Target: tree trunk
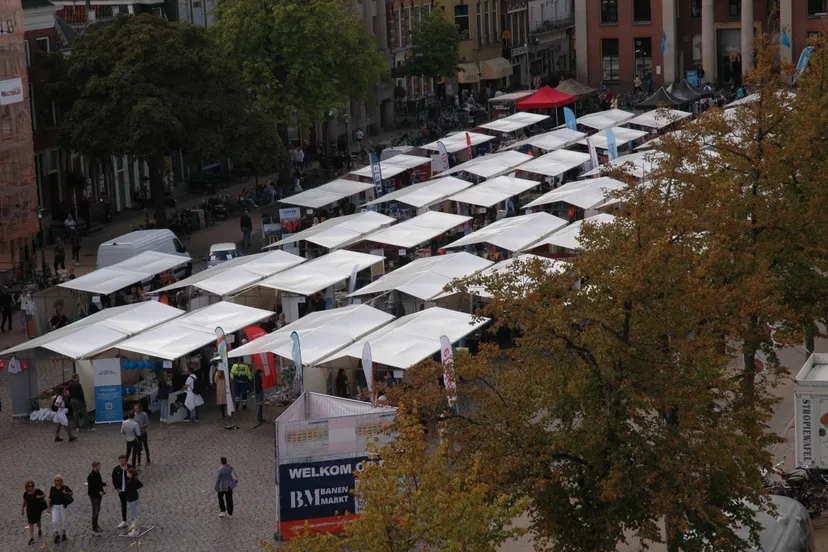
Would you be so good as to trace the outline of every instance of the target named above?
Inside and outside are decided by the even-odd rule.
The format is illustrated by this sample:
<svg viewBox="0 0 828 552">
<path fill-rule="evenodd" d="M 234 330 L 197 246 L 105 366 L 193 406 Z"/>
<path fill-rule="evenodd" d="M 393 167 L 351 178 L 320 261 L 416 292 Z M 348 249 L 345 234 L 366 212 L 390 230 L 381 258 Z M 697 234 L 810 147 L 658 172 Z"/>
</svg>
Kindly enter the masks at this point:
<svg viewBox="0 0 828 552">
<path fill-rule="evenodd" d="M 741 385 L 743 405 L 748 408 L 752 408 L 755 400 L 755 383 L 754 381 L 756 372 L 755 363 L 755 357 L 756 347 L 752 346 L 746 346 L 743 350 L 744 372 L 743 372 Z"/>
<path fill-rule="evenodd" d="M 805 346 L 807 357 L 814 353 L 815 349 L 815 337 L 817 330 L 813 321 L 810 321 L 805 324 L 804 332 L 805 334 Z"/>
<path fill-rule="evenodd" d="M 156 157 L 157 158 L 148 159 L 147 162 L 149 173 L 149 189 L 154 209 L 156 226 L 158 228 L 166 228 L 167 222 L 164 201 L 164 190 L 162 174 L 162 158 Z"/>
<path fill-rule="evenodd" d="M 666 547 L 667 552 L 680 552 L 679 541 L 672 519 L 672 516 L 666 514 L 665 519 Z"/>
</svg>

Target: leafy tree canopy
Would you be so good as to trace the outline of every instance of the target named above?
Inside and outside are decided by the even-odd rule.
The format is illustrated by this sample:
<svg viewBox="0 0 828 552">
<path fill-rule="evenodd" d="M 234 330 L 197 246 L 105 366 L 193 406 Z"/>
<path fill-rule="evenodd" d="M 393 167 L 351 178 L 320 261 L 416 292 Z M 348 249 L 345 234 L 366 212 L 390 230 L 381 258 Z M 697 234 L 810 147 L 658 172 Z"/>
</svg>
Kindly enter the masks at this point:
<svg viewBox="0 0 828 552">
<path fill-rule="evenodd" d="M 244 81 L 255 94 L 262 107 L 275 116 L 281 124 L 310 124 L 322 118 L 331 108 L 342 108 L 348 98 L 367 98 L 373 86 L 386 72 L 385 60 L 377 49 L 376 38 L 367 31 L 365 23 L 356 12 L 339 0 L 220 0 L 215 11 L 217 22 L 213 29 L 220 43 L 241 68 Z"/>
<path fill-rule="evenodd" d="M 421 20 L 415 24 L 412 39 L 412 56 L 406 62 L 406 73 L 413 75 L 421 75 L 431 78 L 452 77 L 456 76 L 458 66 L 460 62 L 459 47 L 463 38 L 458 26 L 446 19 L 443 10 L 437 9 L 428 12 L 421 9 Z"/>
</svg>

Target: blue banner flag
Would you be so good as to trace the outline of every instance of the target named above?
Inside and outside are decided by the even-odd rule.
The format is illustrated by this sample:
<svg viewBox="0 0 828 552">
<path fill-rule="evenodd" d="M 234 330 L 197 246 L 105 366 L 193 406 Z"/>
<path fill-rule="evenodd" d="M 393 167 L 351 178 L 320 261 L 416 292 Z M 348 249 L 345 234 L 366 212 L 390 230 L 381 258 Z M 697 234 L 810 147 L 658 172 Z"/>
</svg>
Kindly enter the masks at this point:
<svg viewBox="0 0 828 552">
<path fill-rule="evenodd" d="M 661 40 L 661 48 L 660 50 L 662 54 L 666 51 L 667 43 L 667 37 L 666 32 L 663 32 Z"/>
<path fill-rule="evenodd" d="M 789 48 L 791 47 L 791 43 L 788 34 L 786 30 L 782 30 L 781 42 L 780 40 L 781 45 Z"/>
<path fill-rule="evenodd" d="M 290 337 L 292 341 L 292 359 L 294 363 L 295 372 L 295 376 L 299 383 L 299 390 L 300 396 L 304 391 L 304 383 L 303 368 L 301 352 L 300 339 L 297 332 L 295 331 L 291 333 Z"/>
<path fill-rule="evenodd" d="M 383 193 L 382 179 L 382 175 L 381 171 L 380 160 L 374 152 L 370 152 L 369 155 L 371 167 L 373 182 L 376 188 L 376 194 L 378 199 Z"/>
<path fill-rule="evenodd" d="M 573 131 L 577 131 L 577 125 L 575 113 L 568 107 L 564 107 L 563 110 L 564 111 L 566 128 L 573 130 Z"/>
<path fill-rule="evenodd" d="M 807 46 L 803 51 L 799 59 L 793 79 L 793 83 L 795 84 L 797 80 L 805 70 L 808 66 L 811 54 L 813 50 L 813 46 Z"/>
<path fill-rule="evenodd" d="M 611 129 L 606 129 L 607 145 L 609 159 L 612 161 L 618 159 L 618 153 L 616 139 L 614 133 Z"/>
</svg>

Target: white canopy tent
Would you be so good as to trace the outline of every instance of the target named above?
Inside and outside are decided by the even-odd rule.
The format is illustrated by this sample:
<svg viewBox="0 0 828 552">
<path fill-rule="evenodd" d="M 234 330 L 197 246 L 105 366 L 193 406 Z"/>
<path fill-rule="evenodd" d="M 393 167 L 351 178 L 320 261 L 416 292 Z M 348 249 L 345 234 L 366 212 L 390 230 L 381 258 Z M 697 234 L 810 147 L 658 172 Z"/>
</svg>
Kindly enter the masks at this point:
<svg viewBox="0 0 828 552">
<path fill-rule="evenodd" d="M 679 110 L 671 109 L 658 109 L 643 113 L 625 122 L 625 124 L 635 125 L 655 129 L 661 129 L 677 121 L 691 117 L 691 113 Z"/>
<path fill-rule="evenodd" d="M 117 345 L 121 341 L 155 326 L 172 320 L 185 314 L 182 310 L 154 301 L 147 301 L 102 310 L 62 328 L 54 330 L 44 335 L 3 351 L 0 356 L 38 348 L 43 348 L 74 360 L 90 358 Z"/>
<path fill-rule="evenodd" d="M 486 324 L 490 320 L 438 307 L 433 307 L 428 309 L 400 318 L 367 335 L 352 345 L 326 359 L 331 360 L 343 357 L 361 359 L 364 343 L 370 343 L 373 361 L 380 364 L 399 369 L 407 369 L 436 353 L 440 350 L 440 337 L 444 335 L 453 343 L 472 333 Z"/>
<path fill-rule="evenodd" d="M 617 147 L 623 146 L 626 143 L 636 140 L 647 135 L 649 132 L 619 127 L 610 128 L 615 135 Z M 605 129 L 590 136 L 589 138 L 595 148 L 608 150 L 608 139 Z M 582 145 L 587 145 L 587 140 L 584 139 L 577 142 Z"/>
<path fill-rule="evenodd" d="M 442 173 L 443 176 L 460 172 L 466 172 L 484 178 L 491 178 L 505 174 L 513 170 L 524 163 L 531 160 L 531 156 L 517 152 L 511 151 L 498 152 L 478 157 L 456 166 Z"/>
<path fill-rule="evenodd" d="M 570 204 L 582 209 L 594 209 L 605 202 L 610 192 L 623 188 L 626 183 L 609 177 L 601 177 L 592 179 L 571 182 L 547 193 L 522 207 L 525 209 L 560 202 Z"/>
<path fill-rule="evenodd" d="M 503 133 L 511 133 L 543 121 L 551 116 L 525 112 L 519 112 L 504 118 L 497 119 L 491 122 L 484 124 L 479 127 L 485 129 Z"/>
<path fill-rule="evenodd" d="M 536 260 L 543 264 L 544 269 L 547 273 L 562 272 L 565 266 L 565 261 L 557 260 L 530 254 L 521 254 L 502 261 L 482 271 L 477 275 L 480 277 L 488 277 L 509 272 L 517 262 L 526 263 L 532 262 Z M 479 286 L 475 285 L 468 288 L 468 293 L 480 297 L 489 298 L 493 295 L 483 286 Z M 454 291 L 450 291 L 442 294 L 434 299 L 446 297 L 458 293 Z M 524 277 L 522 280 L 525 285 L 530 285 L 529 277 Z"/>
<path fill-rule="evenodd" d="M 308 296 L 320 291 L 349 278 L 354 268 L 360 271 L 384 261 L 384 257 L 346 250 L 337 250 L 274 276 L 257 284 L 260 286 L 304 296 Z"/>
<path fill-rule="evenodd" d="M 601 130 L 619 125 L 633 118 L 635 114 L 618 109 L 612 109 L 606 111 L 598 112 L 585 115 L 577 119 L 577 123 L 597 130 Z"/>
<path fill-rule="evenodd" d="M 215 328 L 220 327 L 229 334 L 272 316 L 274 312 L 223 301 L 191 312 L 118 343 L 115 347 L 119 349 L 168 360 L 174 360 L 216 341 Z"/>
<path fill-rule="evenodd" d="M 358 194 L 374 188 L 373 183 L 365 183 L 352 180 L 338 179 L 333 181 L 312 189 L 307 190 L 281 200 L 280 203 L 316 209 L 335 203 L 341 200 Z"/>
<path fill-rule="evenodd" d="M 522 147 L 528 144 L 542 150 L 552 151 L 562 149 L 570 146 L 576 143 L 580 140 L 586 137 L 586 133 L 576 131 L 563 127 L 552 131 L 536 135 L 526 139 L 518 141 L 503 148 L 506 150 L 514 150 Z"/>
<path fill-rule="evenodd" d="M 547 245 L 552 245 L 566 249 L 573 250 L 578 250 L 580 247 L 580 235 L 584 224 L 604 224 L 612 222 L 616 218 L 612 215 L 603 213 L 592 217 L 578 221 L 552 234 L 546 238 L 537 243 L 532 247 L 537 247 Z"/>
<path fill-rule="evenodd" d="M 536 242 L 568 224 L 567 221 L 547 213 L 542 212 L 502 219 L 486 226 L 446 246 L 446 249 L 481 243 L 488 243 L 505 250 L 515 252 L 529 248 Z"/>
<path fill-rule="evenodd" d="M 557 150 L 539 157 L 521 166 L 519 170 L 526 172 L 548 176 L 558 176 L 567 172 L 589 161 L 589 155 L 585 153 L 568 150 Z"/>
<path fill-rule="evenodd" d="M 600 175 L 602 171 L 608 170 L 612 167 L 619 167 L 629 163 L 631 165 L 627 169 L 628 173 L 635 178 L 642 179 L 655 168 L 657 167 L 660 160 L 666 156 L 662 152 L 647 150 L 643 150 L 627 155 L 621 156 L 617 159 L 581 174 L 582 177 L 587 177 Z"/>
<path fill-rule="evenodd" d="M 538 91 L 535 90 L 527 90 L 523 91 L 520 91 L 508 93 L 503 93 L 487 100 L 489 104 L 500 104 L 512 102 L 517 102 L 527 97 L 532 95 Z"/>
<path fill-rule="evenodd" d="M 406 154 L 399 154 L 380 162 L 380 168 L 383 179 L 391 177 L 403 172 L 417 167 L 422 165 L 431 163 L 431 158 L 419 156 L 414 156 Z M 371 165 L 370 164 L 365 167 L 350 173 L 358 176 L 369 177 L 373 177 Z"/>
<path fill-rule="evenodd" d="M 435 296 L 443 294 L 443 288 L 454 279 L 467 277 L 490 266 L 492 262 L 468 253 L 458 253 L 431 257 L 421 258 L 393 271 L 352 294 L 354 296 L 359 296 L 395 290 L 412 296 L 424 301 L 431 301 Z"/>
<path fill-rule="evenodd" d="M 472 183 L 452 176 L 448 176 L 411 185 L 382 196 L 366 204 L 370 206 L 392 201 L 396 201 L 417 208 L 421 208 L 444 200 L 453 194 L 472 186 Z"/>
<path fill-rule="evenodd" d="M 252 286 L 264 279 L 305 262 L 305 258 L 280 250 L 239 257 L 220 264 L 156 291 L 154 293 L 166 292 L 185 287 L 191 286 L 222 297 L 234 294 Z"/>
<path fill-rule="evenodd" d="M 351 305 L 335 309 L 313 312 L 282 328 L 229 351 L 228 356 L 232 358 L 265 353 L 271 353 L 286 359 L 292 359 L 292 343 L 291 334 L 296 331 L 300 339 L 303 364 L 309 366 L 319 364 L 323 359 L 336 353 L 361 338 L 394 320 L 394 316 L 367 305 Z"/>
<path fill-rule="evenodd" d="M 365 237 L 366 241 L 409 249 L 424 243 L 472 219 L 472 217 L 434 211 L 429 211 L 390 227 L 378 231 Z"/>
<path fill-rule="evenodd" d="M 467 148 L 466 134 L 468 134 L 473 147 L 478 145 L 484 143 L 494 140 L 494 136 L 480 133 L 459 131 L 461 132 L 452 133 L 438 140 L 422 146 L 420 148 L 432 151 L 439 151 L 438 142 L 442 142 L 448 153 L 455 153 L 463 150 Z"/>
<path fill-rule="evenodd" d="M 366 235 L 396 223 L 394 218 L 371 211 L 367 211 L 329 219 L 265 247 L 267 249 L 304 240 L 332 250 L 338 249 L 361 240 Z"/>
<path fill-rule="evenodd" d="M 535 187 L 540 186 L 541 182 L 525 179 L 507 176 L 499 176 L 463 191 L 450 197 L 448 200 L 483 207 L 491 207 L 512 197 L 520 194 Z"/>
<path fill-rule="evenodd" d="M 152 279 L 157 274 L 171 270 L 177 266 L 191 262 L 191 258 L 187 256 L 174 255 L 152 251 L 146 251 L 124 261 L 97 270 L 69 281 L 59 284 L 60 287 L 102 295 L 107 295 L 140 282 Z"/>
</svg>

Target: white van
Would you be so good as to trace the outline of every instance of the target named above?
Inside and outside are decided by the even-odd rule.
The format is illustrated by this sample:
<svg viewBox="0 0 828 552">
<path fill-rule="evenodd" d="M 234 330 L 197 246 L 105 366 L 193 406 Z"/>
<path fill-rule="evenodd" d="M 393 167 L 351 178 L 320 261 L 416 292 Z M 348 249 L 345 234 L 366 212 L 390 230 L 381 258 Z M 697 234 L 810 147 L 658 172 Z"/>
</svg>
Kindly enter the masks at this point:
<svg viewBox="0 0 828 552">
<path fill-rule="evenodd" d="M 135 231 L 107 241 L 101 244 L 98 249 L 97 260 L 97 268 L 107 267 L 126 260 L 146 251 L 153 251 L 182 256 L 189 260 L 189 254 L 186 248 L 174 233 L 168 229 L 147 230 Z M 176 276 L 180 277 L 179 272 L 183 275 L 187 261 L 182 260 L 182 266 L 175 269 Z"/>
</svg>

